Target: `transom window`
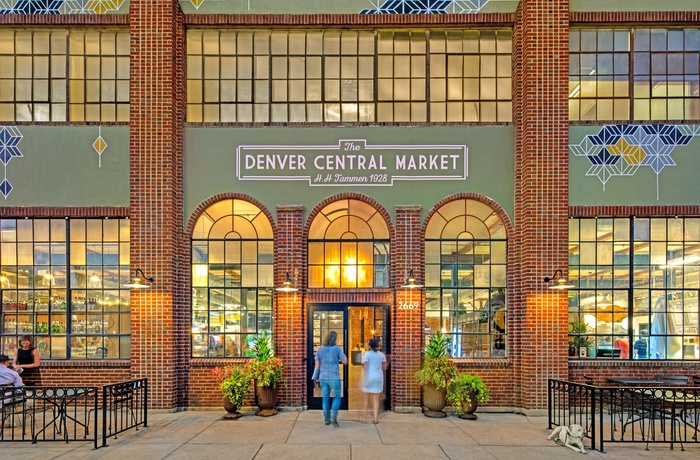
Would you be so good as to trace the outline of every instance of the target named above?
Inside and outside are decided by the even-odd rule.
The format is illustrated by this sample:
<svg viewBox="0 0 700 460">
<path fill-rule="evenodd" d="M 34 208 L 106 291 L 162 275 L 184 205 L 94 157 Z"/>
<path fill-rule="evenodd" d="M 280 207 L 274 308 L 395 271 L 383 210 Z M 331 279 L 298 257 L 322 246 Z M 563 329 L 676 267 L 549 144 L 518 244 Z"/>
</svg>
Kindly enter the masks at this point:
<svg viewBox="0 0 700 460">
<path fill-rule="evenodd" d="M 0 121 L 33 121 L 37 122 L 92 121 L 125 122 L 129 120 L 130 49 L 129 31 L 105 30 L 95 31 L 39 29 L 35 30 L 3 29 L 0 33 Z"/>
<path fill-rule="evenodd" d="M 294 30 L 189 30 L 187 34 L 187 121 L 194 123 L 228 122 L 508 122 L 512 120 L 511 74 L 512 34 L 506 30 L 377 30 Z"/>
<path fill-rule="evenodd" d="M 226 199 L 209 206 L 197 220 L 192 238 L 192 357 L 220 357 L 253 356 L 252 343 L 255 336 L 264 331 L 271 333 L 273 325 L 272 297 L 273 291 L 273 228 L 268 218 L 256 205 L 240 199 Z"/>
<path fill-rule="evenodd" d="M 427 225 L 425 238 L 426 334 L 433 334 L 439 329 L 451 338 L 451 354 L 455 357 L 475 357 L 480 358 L 505 356 L 507 332 L 506 309 L 507 238 L 503 221 L 493 209 L 484 203 L 470 199 L 458 199 L 445 204 L 434 213 Z"/>
<path fill-rule="evenodd" d="M 126 359 L 130 357 L 130 289 L 120 287 L 129 281 L 130 245 L 129 220 L 124 218 L 96 219 L 0 219 L 0 290 L 2 294 L 2 320 L 0 324 L 3 350 L 11 355 L 18 347 L 19 337 L 26 334 L 33 336 L 35 345 L 43 359 L 88 359 L 103 358 Z"/>
<path fill-rule="evenodd" d="M 569 69 L 569 120 L 622 120 L 626 121 L 665 120 L 691 120 L 700 118 L 700 29 L 694 28 L 678 29 L 574 29 L 570 30 Z"/>
<path fill-rule="evenodd" d="M 569 280 L 579 287 L 569 291 L 570 353 L 578 357 L 589 358 L 690 360 L 700 358 L 698 350 L 698 296 L 700 285 L 700 217 L 621 217 L 617 218 L 570 218 L 569 233 Z"/>
<path fill-rule="evenodd" d="M 310 227 L 308 241 L 308 288 L 359 288 L 386 287 L 390 286 L 389 268 L 390 246 L 389 229 L 382 215 L 373 206 L 358 200 L 347 199 L 334 202 L 323 208 L 315 217 Z"/>
</svg>

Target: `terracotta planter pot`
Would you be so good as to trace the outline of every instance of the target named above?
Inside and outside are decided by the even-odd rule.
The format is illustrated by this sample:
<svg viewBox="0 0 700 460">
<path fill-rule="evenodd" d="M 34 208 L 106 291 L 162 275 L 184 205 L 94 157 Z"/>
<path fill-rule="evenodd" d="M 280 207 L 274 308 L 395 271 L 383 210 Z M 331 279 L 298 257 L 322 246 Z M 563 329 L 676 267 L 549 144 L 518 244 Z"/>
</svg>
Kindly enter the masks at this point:
<svg viewBox="0 0 700 460">
<path fill-rule="evenodd" d="M 256 415 L 265 416 L 275 415 L 277 413 L 276 406 L 278 402 L 278 388 L 262 387 L 256 386 L 255 385 L 257 404 L 260 410 Z"/>
<path fill-rule="evenodd" d="M 227 398 L 223 396 L 223 406 L 227 413 L 223 418 L 232 419 L 240 418 L 242 414 L 239 412 L 240 408 L 236 406 Z"/>
<path fill-rule="evenodd" d="M 475 419 L 478 417 L 474 413 L 478 407 L 476 396 L 476 392 L 472 392 L 469 398 L 462 402 L 462 412 L 458 417 L 465 419 Z"/>
<path fill-rule="evenodd" d="M 422 386 L 423 392 L 423 404 L 426 409 L 423 415 L 434 418 L 441 418 L 447 415 L 442 411 L 446 405 L 447 388 L 438 388 L 433 384 L 427 384 Z"/>
</svg>

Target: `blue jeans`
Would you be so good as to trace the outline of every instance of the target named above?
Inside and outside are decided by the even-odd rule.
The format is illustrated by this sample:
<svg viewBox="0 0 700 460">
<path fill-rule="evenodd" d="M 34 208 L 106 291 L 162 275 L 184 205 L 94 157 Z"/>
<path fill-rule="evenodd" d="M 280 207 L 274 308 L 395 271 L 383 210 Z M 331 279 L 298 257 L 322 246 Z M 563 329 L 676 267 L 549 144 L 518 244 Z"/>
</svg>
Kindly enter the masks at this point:
<svg viewBox="0 0 700 460">
<path fill-rule="evenodd" d="M 338 412 L 341 402 L 342 395 L 341 394 L 341 380 L 320 380 L 320 384 L 322 389 L 322 405 L 324 416 L 324 421 L 329 422 L 337 419 Z M 333 395 L 332 405 L 330 399 L 331 391 Z"/>
</svg>

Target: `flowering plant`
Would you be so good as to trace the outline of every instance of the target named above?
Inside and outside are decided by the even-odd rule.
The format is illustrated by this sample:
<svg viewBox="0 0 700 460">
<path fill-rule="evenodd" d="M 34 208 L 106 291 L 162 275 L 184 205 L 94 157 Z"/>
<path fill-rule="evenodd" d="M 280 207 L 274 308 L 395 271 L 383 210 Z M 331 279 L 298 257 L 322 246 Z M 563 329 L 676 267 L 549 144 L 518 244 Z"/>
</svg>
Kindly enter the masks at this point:
<svg viewBox="0 0 700 460">
<path fill-rule="evenodd" d="M 271 336 L 267 332 L 263 332 L 263 334 L 255 337 L 253 345 L 254 355 L 254 359 L 248 362 L 245 368 L 246 372 L 255 380 L 258 387 L 265 387 L 276 388 L 283 380 L 284 362 L 279 358 L 274 356 L 274 349 Z"/>
<path fill-rule="evenodd" d="M 421 369 L 416 373 L 416 377 L 421 385 L 429 384 L 433 384 L 438 388 L 446 388 L 451 380 L 455 377 L 457 370 L 455 365 L 448 353 L 450 339 L 439 330 L 434 337 L 433 335 L 428 341 L 423 351 L 424 360 Z"/>
<path fill-rule="evenodd" d="M 235 408 L 240 409 L 248 394 L 251 380 L 251 376 L 242 365 L 228 365 L 221 367 L 216 367 L 212 370 L 212 374 L 219 384 L 224 397 L 228 398 L 231 403 Z"/>
</svg>

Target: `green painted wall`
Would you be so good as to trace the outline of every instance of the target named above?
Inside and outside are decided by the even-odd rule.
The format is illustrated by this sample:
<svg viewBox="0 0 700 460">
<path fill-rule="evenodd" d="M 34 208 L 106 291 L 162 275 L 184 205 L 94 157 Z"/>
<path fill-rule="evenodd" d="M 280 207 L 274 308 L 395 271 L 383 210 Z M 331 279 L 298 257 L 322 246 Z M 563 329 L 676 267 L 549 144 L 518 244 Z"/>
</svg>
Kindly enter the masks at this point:
<svg viewBox="0 0 700 460">
<path fill-rule="evenodd" d="M 656 0 L 570 0 L 570 11 L 582 12 L 637 11 L 695 11 L 700 10 L 700 3 L 696 0 L 674 0 L 661 2 Z"/>
<path fill-rule="evenodd" d="M 329 196 L 348 191 L 364 194 L 378 200 L 392 216 L 396 205 L 422 205 L 424 214 L 445 196 L 466 191 L 483 194 L 496 201 L 512 216 L 514 196 L 514 128 L 510 127 L 418 127 L 407 128 L 393 127 L 371 128 L 187 128 L 185 134 L 185 215 L 187 220 L 196 207 L 211 196 L 228 192 L 237 192 L 249 195 L 262 203 L 275 215 L 277 204 L 299 204 L 304 206 L 306 214 L 321 201 Z M 340 139 L 367 139 L 367 144 L 380 145 L 402 144 L 466 145 L 468 149 L 468 177 L 464 180 L 436 181 L 395 181 L 393 186 L 374 186 L 342 185 L 338 186 L 310 185 L 308 181 L 278 181 L 238 180 L 236 173 L 236 148 L 240 145 L 336 145 Z"/>
<path fill-rule="evenodd" d="M 383 4 L 384 0 L 250 0 L 202 0 L 200 6 L 196 8 L 191 0 L 179 0 L 184 14 L 356 14 L 365 9 L 374 9 L 377 1 Z M 506 12 L 513 12 L 518 5 L 518 0 L 489 0 L 479 12 L 483 13 Z"/>
<path fill-rule="evenodd" d="M 585 175 L 592 165 L 586 157 L 570 154 L 570 192 L 569 199 L 570 205 L 673 205 L 698 204 L 700 195 L 700 182 L 697 177 L 700 170 L 700 136 L 695 136 L 687 146 L 676 146 L 670 154 L 677 166 L 667 166 L 662 169 L 658 177 L 650 166 L 641 166 L 633 175 L 611 177 L 604 186 L 598 177 Z M 601 126 L 571 126 L 569 144 L 580 144 L 586 135 L 599 133 Z M 657 177 L 658 179 L 658 200 L 657 197 Z"/>
<path fill-rule="evenodd" d="M 23 138 L 17 145 L 23 156 L 11 158 L 6 167 L 6 178 L 14 188 L 5 200 L 0 194 L 0 205 L 7 206 L 129 206 L 129 128 L 124 126 L 101 127 L 101 134 L 107 145 L 101 157 L 101 167 L 98 166 L 98 155 L 92 145 L 99 135 L 97 126 L 78 127 L 56 126 L 19 126 Z"/>
</svg>

